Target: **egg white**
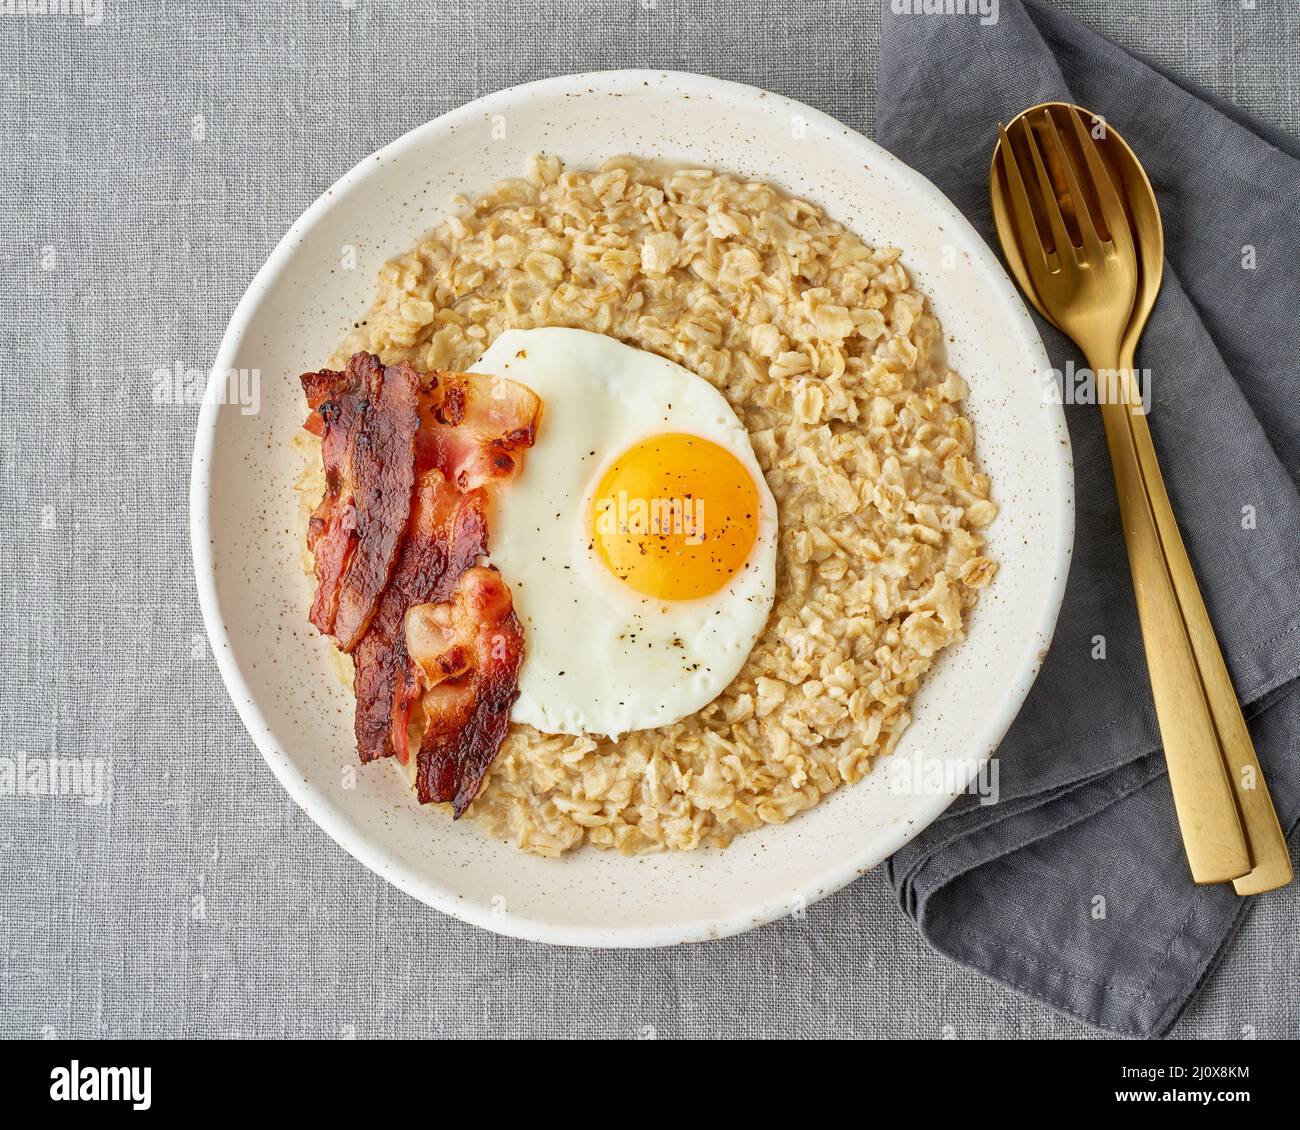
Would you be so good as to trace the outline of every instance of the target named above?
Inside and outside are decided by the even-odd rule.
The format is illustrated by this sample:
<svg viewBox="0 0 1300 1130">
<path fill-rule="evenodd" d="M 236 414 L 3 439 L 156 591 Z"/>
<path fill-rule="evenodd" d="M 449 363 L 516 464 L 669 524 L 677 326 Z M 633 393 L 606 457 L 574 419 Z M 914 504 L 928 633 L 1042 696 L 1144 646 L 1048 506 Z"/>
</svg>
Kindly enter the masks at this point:
<svg viewBox="0 0 1300 1130">
<path fill-rule="evenodd" d="M 535 446 L 525 455 L 523 472 L 497 494 L 489 520 L 490 557 L 510 587 L 524 631 L 526 655 L 511 719 L 549 733 L 617 735 L 669 724 L 698 711 L 716 697 L 739 672 L 765 624 L 775 596 L 777 511 L 745 430 L 724 397 L 710 383 L 673 362 L 599 334 L 565 327 L 504 331 L 472 369 L 517 381 L 536 391 L 544 405 Z M 730 451 L 752 475 L 759 499 L 758 536 L 745 564 L 718 593 L 685 602 L 645 597 L 612 575 L 590 546 L 590 499 L 605 469 L 621 453 L 646 437 L 678 431 L 704 437 Z"/>
</svg>

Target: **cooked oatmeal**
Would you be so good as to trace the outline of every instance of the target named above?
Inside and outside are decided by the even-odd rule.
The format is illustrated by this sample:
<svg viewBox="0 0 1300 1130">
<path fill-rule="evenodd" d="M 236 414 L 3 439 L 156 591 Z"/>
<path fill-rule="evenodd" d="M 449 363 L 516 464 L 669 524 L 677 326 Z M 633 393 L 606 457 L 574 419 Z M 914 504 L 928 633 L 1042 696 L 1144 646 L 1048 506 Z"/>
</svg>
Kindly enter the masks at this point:
<svg viewBox="0 0 1300 1130">
<path fill-rule="evenodd" d="M 976 469 L 971 423 L 961 414 L 966 385 L 945 363 L 940 326 L 899 261 L 900 251 L 870 247 L 814 206 L 771 187 L 700 169 L 662 169 L 624 156 L 594 172 L 567 171 L 555 158 L 537 157 L 522 178 L 507 180 L 445 220 L 425 242 L 382 268 L 376 305 L 340 346 L 334 364 L 360 349 L 425 369 L 466 370 L 504 329 L 566 325 L 602 333 L 681 363 L 722 390 L 746 428 L 779 510 L 777 597 L 768 624 L 736 680 L 705 709 L 672 725 L 607 739 L 548 734 L 513 724 L 470 815 L 529 851 L 552 856 L 586 843 L 630 853 L 726 844 L 739 832 L 789 819 L 870 770 L 874 758 L 890 753 L 910 721 L 909 700 L 940 650 L 964 638 L 964 616 L 996 572 L 979 532 L 996 516 L 987 477 Z M 306 507 L 320 497 L 319 479 L 306 475 Z"/>
</svg>

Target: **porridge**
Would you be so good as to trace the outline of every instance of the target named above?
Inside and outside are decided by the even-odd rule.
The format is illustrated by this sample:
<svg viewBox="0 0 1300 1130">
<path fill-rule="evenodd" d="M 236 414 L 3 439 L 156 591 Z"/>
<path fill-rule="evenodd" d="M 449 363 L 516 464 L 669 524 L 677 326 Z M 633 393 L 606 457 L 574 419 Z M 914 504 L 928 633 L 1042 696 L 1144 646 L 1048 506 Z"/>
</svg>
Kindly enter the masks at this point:
<svg viewBox="0 0 1300 1130">
<path fill-rule="evenodd" d="M 376 304 L 340 345 L 335 364 L 362 350 L 424 370 L 468 370 L 504 330 L 556 326 L 594 331 L 677 362 L 718 388 L 743 424 L 778 510 L 775 606 L 739 674 L 708 706 L 672 724 L 619 736 L 549 734 L 512 722 L 470 815 L 529 851 L 554 856 L 585 843 L 626 853 L 726 845 L 737 833 L 790 819 L 837 788 L 857 781 L 894 748 L 910 721 L 909 700 L 940 651 L 964 638 L 965 617 L 995 573 L 980 532 L 995 516 L 988 478 L 977 469 L 972 425 L 961 412 L 966 383 L 945 365 L 941 328 L 892 249 L 871 248 L 814 206 L 771 187 L 704 170 L 663 168 L 622 156 L 593 172 L 567 170 L 555 158 L 537 157 L 523 175 L 459 206 L 422 244 L 383 267 Z M 304 514 L 321 492 L 318 457 L 303 478 Z"/>
</svg>

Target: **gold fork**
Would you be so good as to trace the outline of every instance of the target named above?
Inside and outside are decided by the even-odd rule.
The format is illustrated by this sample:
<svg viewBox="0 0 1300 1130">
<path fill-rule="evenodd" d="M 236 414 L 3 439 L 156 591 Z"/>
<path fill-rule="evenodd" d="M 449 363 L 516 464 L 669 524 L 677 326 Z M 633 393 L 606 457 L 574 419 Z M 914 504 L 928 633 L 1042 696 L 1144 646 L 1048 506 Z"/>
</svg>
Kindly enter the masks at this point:
<svg viewBox="0 0 1300 1130">
<path fill-rule="evenodd" d="M 994 167 L 1001 163 L 1005 195 L 994 194 L 994 218 L 1010 264 L 1028 280 L 1031 296 L 1047 317 L 1080 346 L 1092 368 L 1111 457 L 1156 711 L 1181 833 L 1194 881 L 1210 884 L 1236 879 L 1252 871 L 1251 859 L 1194 652 L 1162 546 L 1154 506 L 1167 502 L 1163 495 L 1153 503 L 1146 490 L 1138 444 L 1150 444 L 1149 432 L 1136 437 L 1129 423 L 1129 406 L 1137 401 L 1131 373 L 1122 371 L 1124 347 L 1138 296 L 1137 257 L 1126 214 L 1111 186 L 1085 128 L 1074 113 L 1068 114 L 1076 156 L 1067 156 L 1067 142 L 1046 106 L 1037 114 L 1027 111 L 1002 131 Z M 1102 386 L 1105 374 L 1115 374 L 1113 396 Z M 1085 195 L 1079 176 L 1087 177 L 1091 194 Z"/>
</svg>

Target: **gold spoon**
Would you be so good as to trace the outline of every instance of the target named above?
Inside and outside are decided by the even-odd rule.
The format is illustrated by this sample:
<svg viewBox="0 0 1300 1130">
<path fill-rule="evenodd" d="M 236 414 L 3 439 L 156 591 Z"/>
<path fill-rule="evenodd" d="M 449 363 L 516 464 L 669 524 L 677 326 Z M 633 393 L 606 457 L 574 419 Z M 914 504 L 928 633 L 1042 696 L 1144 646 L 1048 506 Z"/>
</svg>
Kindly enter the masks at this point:
<svg viewBox="0 0 1300 1130">
<path fill-rule="evenodd" d="M 1141 333 L 1154 296 L 1150 276 L 1142 280 L 1132 229 L 1109 172 L 1076 110 L 1058 104 L 1025 110 L 1002 131 L 991 171 L 993 215 L 1008 264 L 1037 309 L 1081 347 L 1094 373 L 1112 463 L 1156 711 L 1180 828 L 1193 878 L 1198 883 L 1222 882 L 1248 875 L 1253 866 L 1206 693 L 1163 549 L 1154 510 L 1159 503 L 1148 498 L 1138 448 L 1151 443 L 1148 430 L 1139 434 L 1128 424 L 1137 402 L 1131 373 L 1124 373 L 1121 360 Z M 1102 386 L 1103 375 L 1119 373 L 1112 396 Z"/>
<path fill-rule="evenodd" d="M 1151 438 L 1146 413 L 1130 415 L 1147 492 L 1151 500 L 1164 553 L 1192 645 L 1236 797 L 1254 867 L 1249 874 L 1233 881 L 1238 895 L 1262 893 L 1289 884 L 1294 876 L 1289 852 L 1224 659 L 1170 504 Z M 1159 292 L 1164 264 L 1163 229 L 1156 196 L 1139 160 L 1122 138 L 1103 122 L 1076 106 L 1073 111 L 1085 117 L 1093 134 L 1102 133 L 1097 145 L 1118 183 L 1138 248 L 1141 277 L 1137 303 L 1121 349 L 1120 368 L 1135 373 L 1136 345 Z"/>
</svg>

